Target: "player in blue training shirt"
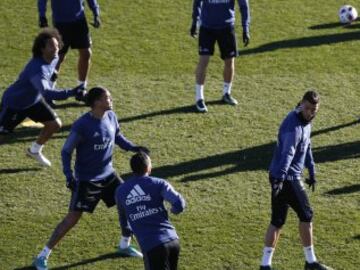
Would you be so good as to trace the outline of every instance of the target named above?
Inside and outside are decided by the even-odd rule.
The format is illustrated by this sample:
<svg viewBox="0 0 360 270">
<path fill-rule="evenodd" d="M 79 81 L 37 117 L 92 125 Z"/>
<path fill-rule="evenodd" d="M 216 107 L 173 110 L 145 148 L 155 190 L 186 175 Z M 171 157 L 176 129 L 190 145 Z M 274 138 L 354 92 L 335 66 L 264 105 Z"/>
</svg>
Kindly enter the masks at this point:
<svg viewBox="0 0 360 270">
<path fill-rule="evenodd" d="M 304 95 L 299 105 L 295 110 L 290 112 L 281 124 L 278 135 L 278 140 L 269 171 L 269 178 L 272 190 L 271 200 L 272 208 L 271 222 L 265 236 L 265 245 L 260 270 L 271 270 L 272 257 L 277 243 L 279 239 L 282 227 L 285 223 L 289 206 L 295 211 L 299 219 L 299 230 L 306 260 L 304 270 L 325 270 L 329 268 L 317 261 L 314 250 L 313 244 L 312 221 L 313 213 L 305 190 L 301 179 L 304 167 L 308 168 L 309 174 L 309 178 L 305 181 L 314 192 L 316 183 L 315 174 L 315 165 L 311 149 L 311 142 L 310 138 L 311 130 L 311 123 L 319 109 L 319 96 L 317 92 L 313 91 L 307 91 Z"/>
<path fill-rule="evenodd" d="M 171 211 L 174 214 L 179 214 L 185 209 L 185 199 L 177 192 L 173 188 L 169 183 L 162 179 L 149 176 L 152 168 L 150 157 L 145 153 L 141 152 L 134 155 L 131 159 L 130 164 L 134 175 L 123 184 L 117 188 L 116 195 L 116 200 L 121 223 L 123 213 L 125 212 L 131 227 L 139 243 L 144 256 L 144 264 L 146 270 L 176 270 L 177 268 L 180 247 L 177 234 L 174 227 L 169 221 L 167 211 L 164 206 L 164 200 L 169 202 L 172 206 Z"/>
<path fill-rule="evenodd" d="M 84 94 L 84 89 L 80 86 L 74 88 L 61 91 L 53 89 L 49 86 L 50 79 L 58 59 L 58 52 L 61 45 L 61 39 L 56 29 L 45 29 L 38 34 L 33 43 L 32 52 L 33 56 L 20 74 L 17 80 L 4 91 L 1 102 L 0 117 L 0 143 L 4 140 L 4 136 L 12 132 L 18 124 L 22 122 L 27 117 L 36 122 L 41 122 L 44 126 L 38 138 L 27 151 L 27 155 L 35 159 L 41 164 L 45 166 L 51 166 L 51 162 L 42 154 L 42 148 L 52 135 L 60 129 L 61 125 L 60 119 L 44 100 L 44 98 L 57 99 L 66 99 L 71 96 L 79 97 Z"/>
<path fill-rule="evenodd" d="M 91 50 L 91 40 L 84 9 L 84 0 L 51 0 L 51 4 L 53 24 L 61 34 L 64 44 L 63 48 L 59 51 L 59 61 L 56 67 L 56 72 L 54 73 L 53 80 L 55 81 L 57 77 L 57 74 L 64 59 L 70 47 L 79 51 L 78 68 L 78 78 L 79 84 L 83 84 L 85 89 L 87 85 L 87 79 L 90 66 Z M 100 27 L 101 22 L 100 19 L 100 9 L 96 0 L 86 0 L 93 14 L 93 21 L 92 25 L 96 28 Z M 47 4 L 47 0 L 38 0 L 39 22 L 40 27 L 47 27 L 48 23 L 46 15 Z"/>
<path fill-rule="evenodd" d="M 213 55 L 216 41 L 219 46 L 221 57 L 224 61 L 224 68 L 223 75 L 224 81 L 222 101 L 233 106 L 238 104 L 237 100 L 232 97 L 231 92 L 232 84 L 234 73 L 234 59 L 237 55 L 237 49 L 235 33 L 235 0 L 193 0 L 192 25 L 190 31 L 191 37 L 196 37 L 197 33 L 197 23 L 200 23 L 199 38 L 199 61 L 196 70 L 196 80 L 195 93 L 196 107 L 199 112 L 207 112 L 207 107 L 205 103 L 204 92 L 204 86 L 206 74 L 206 70 L 211 56 Z M 243 36 L 243 40 L 244 46 L 247 46 L 250 40 L 249 28 L 250 22 L 250 14 L 248 0 L 238 0 L 242 20 Z"/>
<path fill-rule="evenodd" d="M 104 201 L 107 207 L 111 207 L 116 204 L 114 195 L 117 187 L 123 182 L 120 177 L 116 174 L 112 164 L 112 157 L 115 144 L 124 150 L 136 152 L 141 151 L 150 151 L 145 147 L 137 146 L 125 138 L 120 131 L 118 120 L 115 114 L 112 110 L 112 99 L 109 91 L 104 88 L 97 87 L 91 89 L 87 96 L 87 104 L 91 107 L 91 111 L 81 116 L 73 125 L 70 133 L 64 145 L 61 153 L 63 166 L 63 171 L 66 177 L 66 185 L 72 192 L 68 213 L 62 221 L 58 225 L 44 248 L 35 259 L 34 264 L 37 268 L 42 270 L 47 269 L 47 262 L 51 251 L 70 229 L 75 226 L 81 217 L 83 212 L 87 212 L 92 213 L 100 200 Z M 122 236 L 119 246 L 119 253 L 124 256 L 141 257 L 143 255 L 130 245 L 132 231 L 127 224 L 126 217 L 121 219 Z M 75 167 L 74 174 L 71 168 L 71 160 L 74 149 L 76 150 Z"/>
</svg>

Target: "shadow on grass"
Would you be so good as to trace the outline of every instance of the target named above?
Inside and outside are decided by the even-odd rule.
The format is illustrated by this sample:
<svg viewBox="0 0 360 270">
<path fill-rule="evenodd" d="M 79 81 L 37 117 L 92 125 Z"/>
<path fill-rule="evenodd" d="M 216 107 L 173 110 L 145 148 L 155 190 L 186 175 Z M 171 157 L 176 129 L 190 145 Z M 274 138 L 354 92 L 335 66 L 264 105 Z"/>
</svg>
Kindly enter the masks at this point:
<svg viewBox="0 0 360 270">
<path fill-rule="evenodd" d="M 331 22 L 333 23 L 328 23 L 316 25 L 310 26 L 309 29 L 313 30 L 317 30 L 328 29 L 340 27 L 347 27 L 347 25 L 345 25 L 339 22 Z"/>
<path fill-rule="evenodd" d="M 360 240 L 360 234 L 358 235 L 351 237 L 355 240 Z"/>
<path fill-rule="evenodd" d="M 119 120 L 120 123 L 123 123 L 135 121 L 158 116 L 164 116 L 176 114 L 197 113 L 198 113 L 195 107 L 195 105 L 186 105 L 188 106 L 184 106 L 175 108 L 152 112 L 140 115 L 121 118 Z M 218 105 L 226 105 L 220 100 L 212 100 L 205 103 L 209 106 Z"/>
<path fill-rule="evenodd" d="M 3 174 L 14 174 L 23 172 L 36 171 L 40 170 L 40 168 L 12 168 L 10 169 L 0 169 L 0 175 Z"/>
<path fill-rule="evenodd" d="M 326 44 L 331 44 L 352 41 L 360 39 L 360 31 L 351 32 L 331 34 L 306 37 L 298 38 L 296 39 L 282 40 L 264 44 L 256 48 L 238 51 L 240 56 L 245 55 L 261 53 L 269 52 L 274 51 L 281 49 L 288 49 L 309 47 L 318 46 Z M 353 28 L 355 28 L 355 24 Z"/>
<path fill-rule="evenodd" d="M 331 195 L 340 195 L 353 193 L 360 192 L 360 184 L 353 184 L 355 185 L 346 186 L 339 188 L 334 189 L 327 192 L 324 194 Z"/>
<path fill-rule="evenodd" d="M 185 175 L 181 180 L 183 182 L 214 178 L 239 172 L 263 170 L 267 171 L 271 160 L 273 151 L 275 147 L 275 142 L 265 144 L 261 145 L 230 152 L 215 155 L 201 158 L 172 165 L 167 165 L 153 169 L 152 174 L 159 177 L 165 178 Z M 351 159 L 360 157 L 360 141 L 351 142 L 335 145 L 324 146 L 312 149 L 314 157 L 316 163 L 320 163 L 331 162 L 339 160 Z M 340 129 L 346 127 L 352 126 L 358 123 L 358 120 L 313 132 L 313 136 L 315 136 Z M 222 167 L 227 167 L 222 170 L 214 172 L 209 172 L 207 170 L 218 169 Z M 124 178 L 129 175 L 125 175 Z"/>
<path fill-rule="evenodd" d="M 79 267 L 82 266 L 100 261 L 112 259 L 122 258 L 126 258 L 117 253 L 118 252 L 112 252 L 114 253 L 109 253 L 101 255 L 96 257 L 83 260 L 79 262 L 66 265 L 57 267 L 51 267 L 52 270 L 62 270 Z M 30 265 L 28 266 L 27 266 L 19 268 L 15 268 L 14 270 L 32 270 L 36 268 Z"/>
</svg>

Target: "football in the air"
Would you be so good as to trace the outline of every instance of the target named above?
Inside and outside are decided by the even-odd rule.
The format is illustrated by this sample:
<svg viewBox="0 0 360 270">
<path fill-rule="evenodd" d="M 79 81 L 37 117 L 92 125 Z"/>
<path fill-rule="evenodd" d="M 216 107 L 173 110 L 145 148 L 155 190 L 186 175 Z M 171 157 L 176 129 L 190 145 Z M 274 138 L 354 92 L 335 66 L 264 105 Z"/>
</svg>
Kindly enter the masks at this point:
<svg viewBox="0 0 360 270">
<path fill-rule="evenodd" d="M 358 12 L 357 11 L 353 6 L 349 5 L 345 5 L 340 8 L 338 13 L 340 22 L 346 24 L 344 23 L 348 24 L 351 23 L 356 20 L 358 16 Z"/>
</svg>

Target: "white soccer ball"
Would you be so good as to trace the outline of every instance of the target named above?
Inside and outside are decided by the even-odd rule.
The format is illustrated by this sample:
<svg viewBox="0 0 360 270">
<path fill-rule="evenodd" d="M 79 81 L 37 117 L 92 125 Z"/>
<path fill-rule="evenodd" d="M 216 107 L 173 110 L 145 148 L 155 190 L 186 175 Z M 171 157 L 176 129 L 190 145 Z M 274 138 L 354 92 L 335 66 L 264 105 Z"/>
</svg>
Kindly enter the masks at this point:
<svg viewBox="0 0 360 270">
<path fill-rule="evenodd" d="M 343 5 L 339 10 L 339 14 L 338 12 L 340 22 L 343 23 L 351 23 L 356 20 L 358 16 L 358 12 L 357 11 L 353 6 L 349 5 Z"/>
</svg>

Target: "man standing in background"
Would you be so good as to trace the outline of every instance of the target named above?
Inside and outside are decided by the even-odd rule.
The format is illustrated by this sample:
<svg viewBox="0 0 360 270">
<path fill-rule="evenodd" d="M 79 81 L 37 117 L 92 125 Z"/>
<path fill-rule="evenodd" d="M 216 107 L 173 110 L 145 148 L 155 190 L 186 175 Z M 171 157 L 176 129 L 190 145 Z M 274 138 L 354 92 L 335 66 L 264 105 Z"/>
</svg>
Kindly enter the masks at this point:
<svg viewBox="0 0 360 270">
<path fill-rule="evenodd" d="M 62 37 L 64 45 L 59 54 L 59 61 L 56 67 L 56 71 L 51 79 L 55 82 L 57 77 L 57 74 L 64 59 L 70 47 L 73 49 L 78 49 L 79 53 L 78 66 L 78 83 L 83 85 L 85 89 L 87 86 L 87 79 L 90 67 L 91 53 L 92 55 L 91 46 L 91 39 L 84 9 L 84 0 L 51 0 L 52 16 L 54 27 L 57 28 Z M 100 27 L 100 10 L 96 0 L 86 0 L 93 14 L 93 21 L 92 25 L 96 28 Z M 47 27 L 48 23 L 46 15 L 47 0 L 38 0 L 39 22 L 39 27 Z"/>
<path fill-rule="evenodd" d="M 199 38 L 199 53 L 200 57 L 196 70 L 196 80 L 195 93 L 196 107 L 199 112 L 207 112 L 204 95 L 204 86 L 206 74 L 206 70 L 211 56 L 213 55 L 215 43 L 218 43 L 220 49 L 221 57 L 224 61 L 224 68 L 223 75 L 224 81 L 222 101 L 230 105 L 237 105 L 238 103 L 236 99 L 232 97 L 231 92 L 234 73 L 234 59 L 237 55 L 237 49 L 235 31 L 235 0 L 194 0 L 193 4 L 192 23 L 190 31 L 190 35 L 195 38 L 197 34 L 197 21 L 200 25 Z M 238 0 L 242 20 L 243 36 L 243 40 L 244 46 L 247 46 L 250 40 L 249 28 L 250 22 L 250 14 L 248 0 Z"/>
</svg>

